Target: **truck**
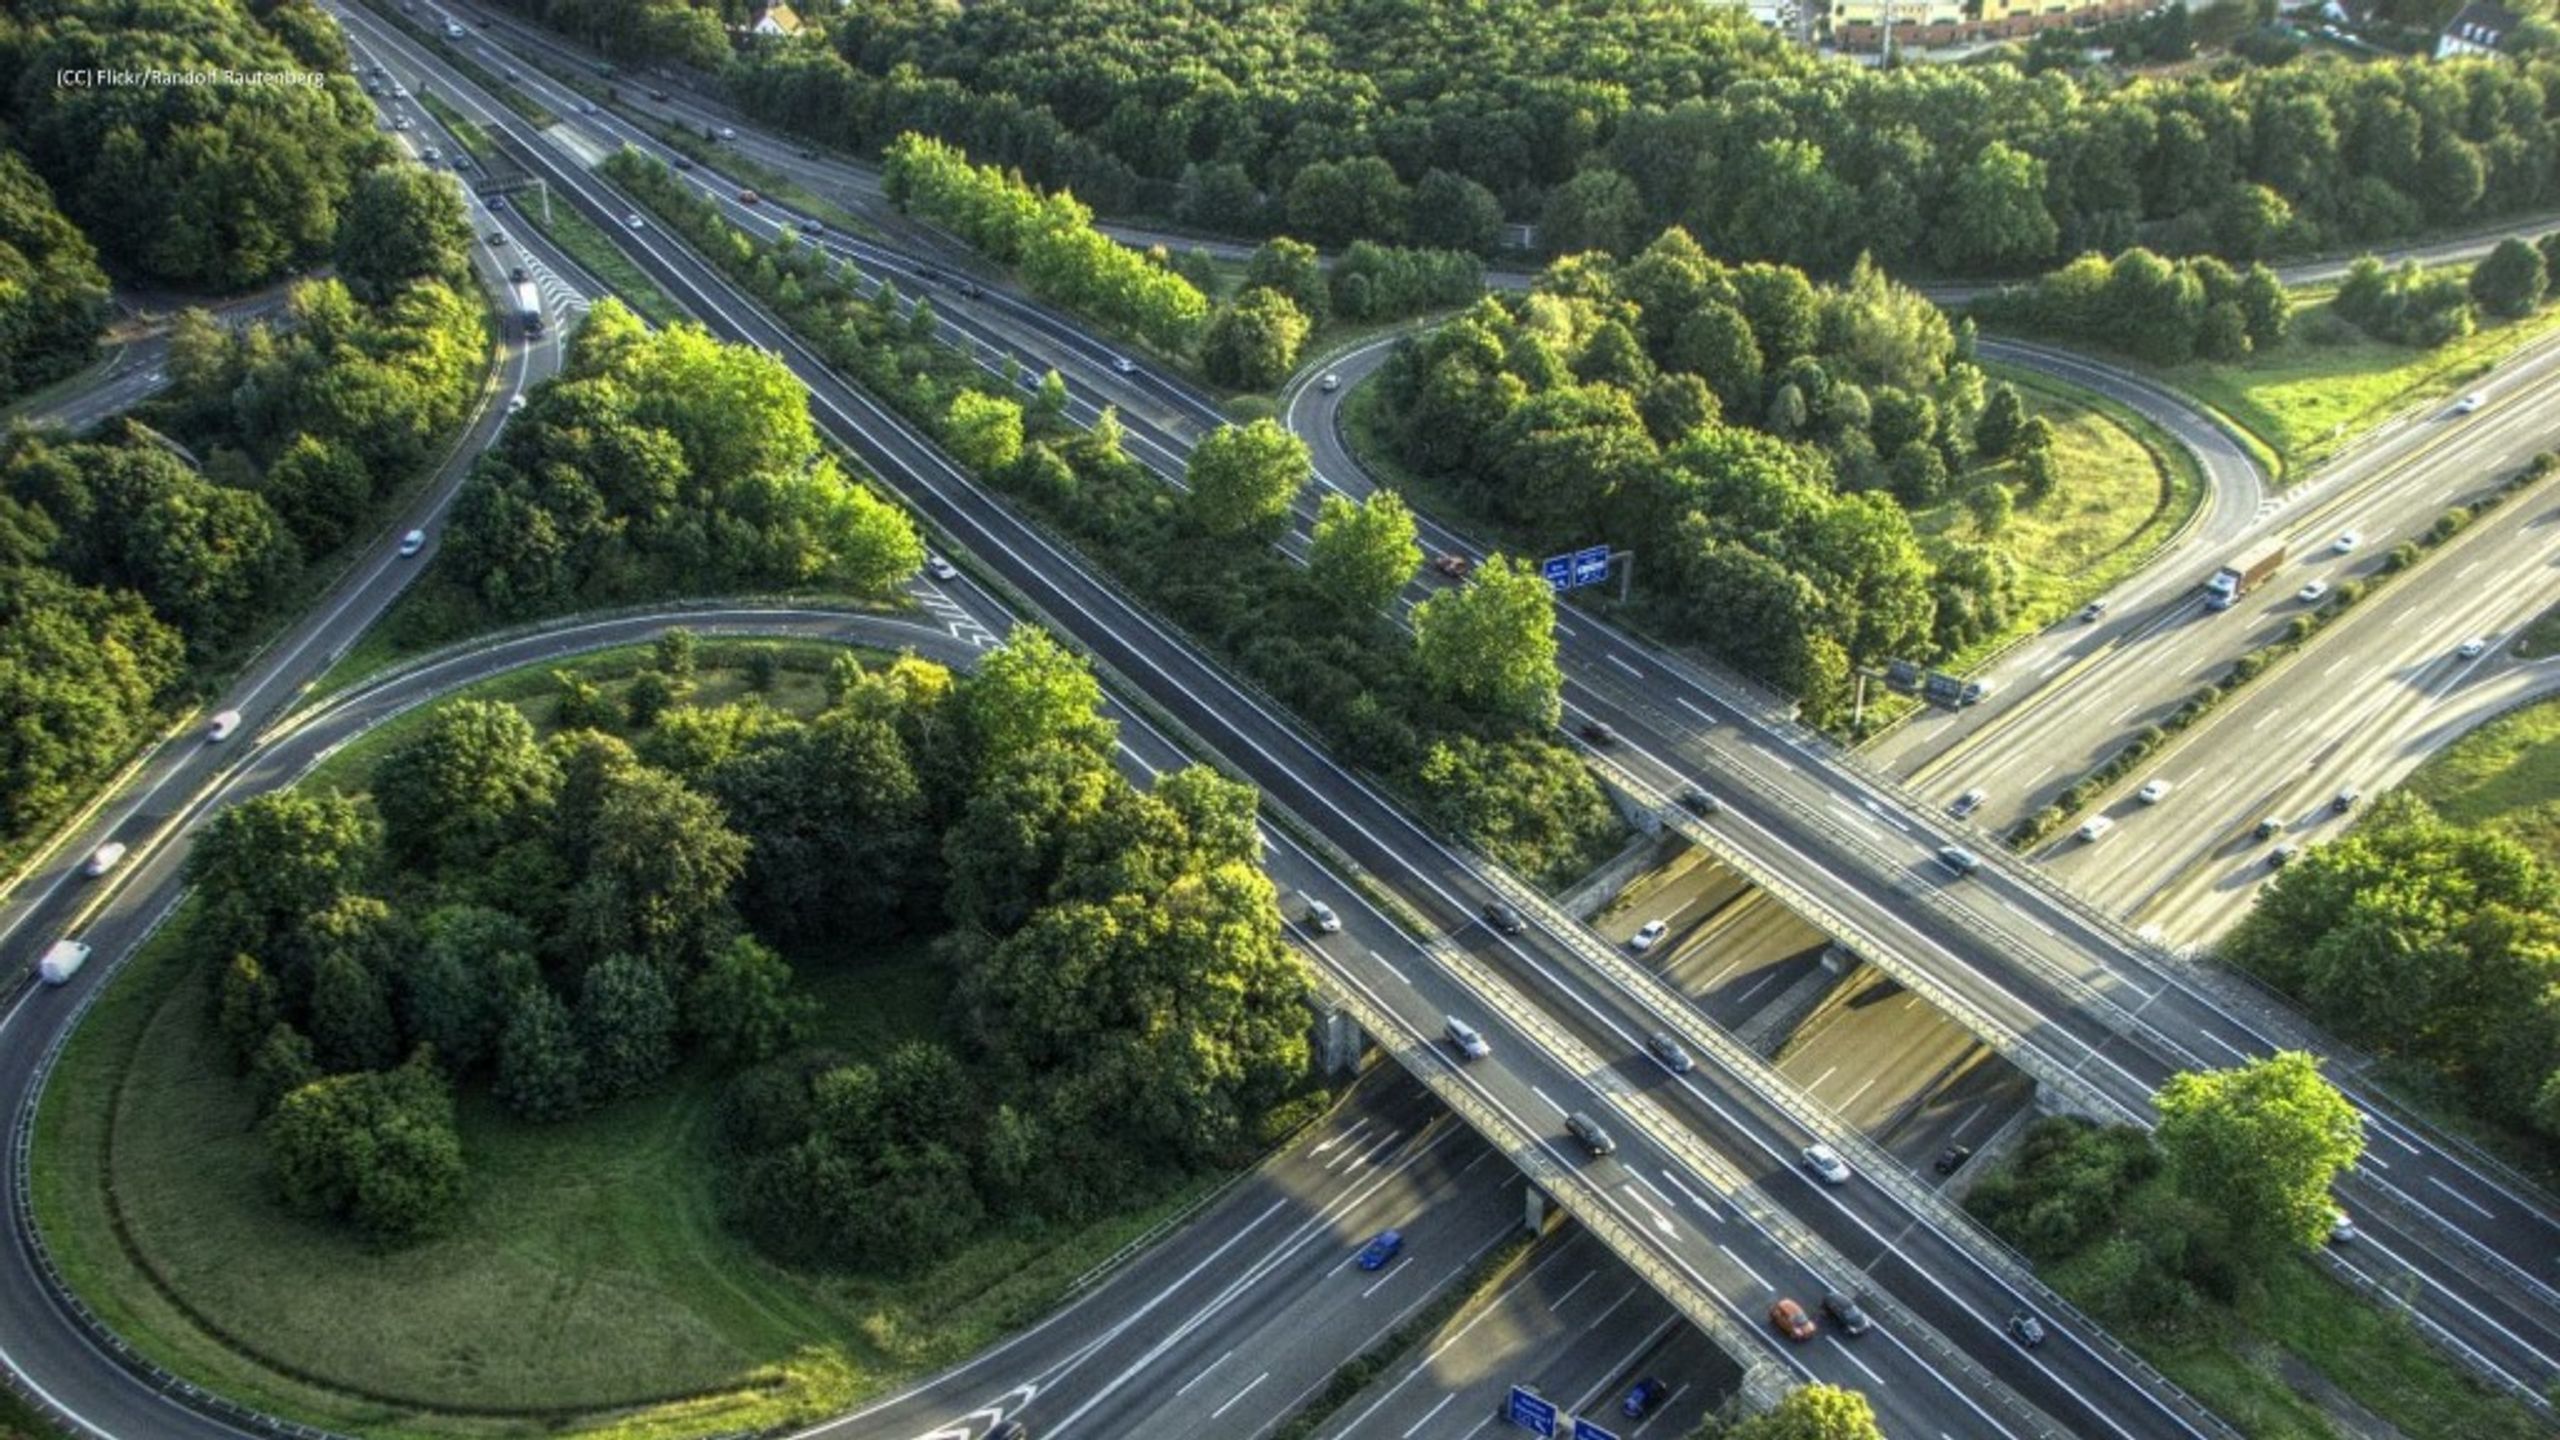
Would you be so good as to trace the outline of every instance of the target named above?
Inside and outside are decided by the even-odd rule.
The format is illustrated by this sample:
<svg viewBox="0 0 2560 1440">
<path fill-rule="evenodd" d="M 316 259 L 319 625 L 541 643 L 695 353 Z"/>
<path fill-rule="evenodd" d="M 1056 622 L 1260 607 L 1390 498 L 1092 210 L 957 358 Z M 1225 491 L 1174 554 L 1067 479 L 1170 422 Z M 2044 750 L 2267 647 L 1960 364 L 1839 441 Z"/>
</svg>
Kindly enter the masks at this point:
<svg viewBox="0 0 2560 1440">
<path fill-rule="evenodd" d="M 540 339 L 544 330 L 544 312 L 536 286 L 530 279 L 513 283 L 511 290 L 515 315 L 527 340 Z"/>
<path fill-rule="evenodd" d="M 2282 541 L 2271 541 L 2243 553 L 2219 569 L 2206 584 L 2209 608 L 2217 611 L 2227 609 L 2276 570 L 2287 557 L 2287 548 Z"/>
<path fill-rule="evenodd" d="M 91 953 L 91 946 L 76 940 L 64 939 L 56 942 L 46 951 L 39 963 L 39 976 L 48 985 L 60 985 L 69 981 L 85 962 Z"/>
</svg>

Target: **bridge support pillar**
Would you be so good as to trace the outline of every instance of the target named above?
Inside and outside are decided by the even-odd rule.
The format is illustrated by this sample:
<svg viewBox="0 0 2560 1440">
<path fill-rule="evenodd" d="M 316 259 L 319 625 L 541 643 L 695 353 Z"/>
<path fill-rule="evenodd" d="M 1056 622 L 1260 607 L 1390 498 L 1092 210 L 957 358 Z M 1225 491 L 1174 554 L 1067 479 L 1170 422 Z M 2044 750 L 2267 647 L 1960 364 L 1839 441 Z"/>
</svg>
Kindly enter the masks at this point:
<svg viewBox="0 0 2560 1440">
<path fill-rule="evenodd" d="M 1358 1070 L 1368 1045 L 1368 1036 L 1348 1011 L 1337 1006 L 1324 1005 L 1319 1008 L 1316 1028 L 1317 1060 L 1321 1072 L 1332 1075 L 1352 1074 Z"/>
</svg>

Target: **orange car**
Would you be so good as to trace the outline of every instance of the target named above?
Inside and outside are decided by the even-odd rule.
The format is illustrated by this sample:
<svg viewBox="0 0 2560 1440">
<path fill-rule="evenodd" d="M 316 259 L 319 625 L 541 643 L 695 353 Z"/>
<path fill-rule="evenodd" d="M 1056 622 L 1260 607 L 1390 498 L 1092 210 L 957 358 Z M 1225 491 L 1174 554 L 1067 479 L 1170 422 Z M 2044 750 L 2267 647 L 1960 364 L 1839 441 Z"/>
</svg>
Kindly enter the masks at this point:
<svg viewBox="0 0 2560 1440">
<path fill-rule="evenodd" d="M 1817 1326 L 1805 1308 L 1790 1298 L 1780 1300 L 1773 1305 L 1769 1313 L 1770 1322 L 1777 1331 L 1791 1341 L 1800 1343 L 1812 1339 L 1817 1333 Z"/>
</svg>

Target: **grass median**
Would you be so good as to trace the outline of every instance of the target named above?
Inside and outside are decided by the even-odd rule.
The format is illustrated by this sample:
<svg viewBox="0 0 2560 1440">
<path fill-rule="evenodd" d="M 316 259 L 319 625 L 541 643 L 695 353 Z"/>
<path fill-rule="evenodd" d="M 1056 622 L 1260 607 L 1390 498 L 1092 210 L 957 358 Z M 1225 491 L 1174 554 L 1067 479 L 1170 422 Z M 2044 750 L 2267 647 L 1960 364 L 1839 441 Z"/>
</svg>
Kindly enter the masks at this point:
<svg viewBox="0 0 2560 1440">
<path fill-rule="evenodd" d="M 459 1119 L 473 1178 L 463 1214 L 447 1232 L 407 1248 L 378 1249 L 341 1227 L 299 1219 L 279 1206 L 246 1088 L 231 1082 L 210 1006 L 210 968 L 191 950 L 183 915 L 125 965 L 70 1043 L 39 1116 L 36 1214 L 72 1286 L 153 1362 L 243 1402 L 319 1426 L 388 1439 L 551 1435 L 643 1440 L 803 1423 L 963 1357 L 1052 1309 L 1079 1278 L 1222 1177 L 1132 1185 L 1120 1212 L 1081 1226 L 1000 1226 L 912 1278 L 794 1272 L 768 1262 L 720 1221 L 713 1127 L 726 1076 L 697 1062 L 646 1095 L 561 1124 L 528 1125 L 468 1092 Z M 795 958 L 822 1017 L 819 1045 L 865 1055 L 945 1028 L 952 971 L 920 941 Z M 823 667 L 840 646 L 705 640 L 696 699 L 713 703 L 745 693 L 752 650 L 769 649 L 779 662 L 767 701 L 797 714 L 823 703 Z M 550 720 L 553 666 L 499 676 L 470 692 L 523 706 L 539 727 Z M 341 752 L 308 783 L 357 789 L 396 731 Z M 615 695 L 647 660 L 629 647 L 563 665 Z"/>
</svg>

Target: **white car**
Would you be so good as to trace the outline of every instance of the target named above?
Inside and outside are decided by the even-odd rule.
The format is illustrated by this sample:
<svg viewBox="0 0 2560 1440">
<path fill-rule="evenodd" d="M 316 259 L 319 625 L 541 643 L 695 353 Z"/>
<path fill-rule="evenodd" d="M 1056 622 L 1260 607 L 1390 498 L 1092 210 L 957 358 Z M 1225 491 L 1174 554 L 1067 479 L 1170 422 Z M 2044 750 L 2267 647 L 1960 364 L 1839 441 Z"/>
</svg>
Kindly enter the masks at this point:
<svg viewBox="0 0 2560 1440">
<path fill-rule="evenodd" d="M 719 132 L 719 137 L 723 140 L 733 140 L 737 138 L 737 132 L 734 127 L 723 126 Z"/>
<path fill-rule="evenodd" d="M 413 529 L 405 534 L 401 540 L 398 549 L 399 556 L 403 558 L 414 557 L 424 549 L 427 537 L 423 530 Z"/>
<path fill-rule="evenodd" d="M 2351 530 L 2342 533 L 2335 539 L 2330 547 L 2333 553 L 2343 555 L 2351 553 L 2359 547 L 2361 540 L 2359 532 Z"/>
<path fill-rule="evenodd" d="M 510 397 L 506 409 L 507 413 L 512 414 L 520 413 L 526 409 L 528 404 L 528 397 L 520 393 Z"/>
<path fill-rule="evenodd" d="M 1305 919 L 1311 927 L 1323 934 L 1339 933 L 1342 927 L 1338 915 L 1322 900 L 1309 900 Z"/>
<path fill-rule="evenodd" d="M 2143 785 L 2137 793 L 2138 799 L 2145 804 L 2157 804 L 2171 793 L 2174 787 L 2174 782 L 2164 779 L 2154 779 Z"/>
<path fill-rule="evenodd" d="M 1444 1017 L 1444 1033 L 1464 1059 L 1481 1059 L 1489 1055 L 1489 1045 L 1477 1029 L 1454 1016 Z"/>
<path fill-rule="evenodd" d="M 2301 587 L 2297 592 L 2297 599 L 2306 603 L 2312 603 L 2321 600 L 2328 594 L 2329 587 L 2326 581 L 2312 580 Z"/>
<path fill-rule="evenodd" d="M 956 580 L 959 574 L 955 566 L 945 558 L 940 556 L 929 556 L 924 567 L 928 576 L 937 581 L 948 582 Z"/>
<path fill-rule="evenodd" d="M 425 162 L 430 165 L 438 163 L 441 159 L 440 147 L 430 145 L 422 148 L 422 156 Z"/>
<path fill-rule="evenodd" d="M 2476 659 L 2486 651 L 2488 643 L 2485 637 L 2472 637 L 2462 642 L 2458 648 L 2458 656 L 2465 660 Z"/>
<path fill-rule="evenodd" d="M 2332 1222 L 2328 1238 L 2333 1244 L 2350 1244 L 2356 1241 L 2360 1233 L 2348 1212 L 2341 1208 L 2331 1207 Z"/>
<path fill-rule="evenodd" d="M 243 720 L 238 710 L 227 710 L 216 714 L 207 730 L 207 741 L 217 743 L 227 739 L 236 732 Z"/>
<path fill-rule="evenodd" d="M 1124 356 L 1115 356 L 1111 362 L 1111 368 L 1117 373 L 1123 375 L 1130 375 L 1136 372 L 1137 367 L 1133 361 Z"/>
<path fill-rule="evenodd" d="M 1320 389 L 1327 392 L 1337 391 L 1340 387 L 1340 378 L 1337 373 L 1327 372 L 1320 378 Z"/>
<path fill-rule="evenodd" d="M 2481 409 L 2485 404 L 2485 395 L 2479 392 L 2470 392 L 2459 398 L 2453 406 L 2454 413 L 2461 415 L 2470 415 Z"/>
<path fill-rule="evenodd" d="M 410 98 L 410 92 L 403 86 L 394 86 L 392 94 L 395 99 L 405 100 Z"/>
<path fill-rule="evenodd" d="M 633 231 L 640 231 L 646 228 L 644 218 L 635 211 L 626 215 L 624 224 Z"/>
<path fill-rule="evenodd" d="M 1629 938 L 1627 945 L 1632 952 L 1640 954 L 1646 952 L 1659 942 L 1667 931 L 1667 920 L 1656 919 L 1646 923 Z"/>
<path fill-rule="evenodd" d="M 410 117 L 403 115 L 395 119 L 393 126 L 396 131 L 407 132 L 413 128 L 413 123 Z"/>
<path fill-rule="evenodd" d="M 110 842 L 102 845 L 95 850 L 83 866 L 83 874 L 93 878 L 103 876 L 116 867 L 127 854 L 127 847 L 123 842 Z"/>
<path fill-rule="evenodd" d="M 1852 1173 L 1845 1161 L 1827 1145 L 1815 1144 L 1801 1151 L 1802 1162 L 1822 1183 L 1835 1186 L 1847 1183 Z"/>
<path fill-rule="evenodd" d="M 2079 839 L 2084 842 L 2096 842 L 2113 828 L 2114 822 L 2110 817 L 2101 815 L 2093 817 L 2082 825 L 2077 832 Z"/>
</svg>

